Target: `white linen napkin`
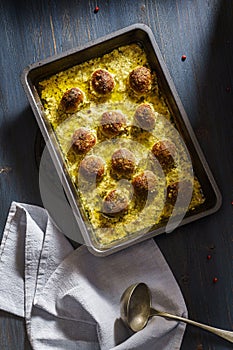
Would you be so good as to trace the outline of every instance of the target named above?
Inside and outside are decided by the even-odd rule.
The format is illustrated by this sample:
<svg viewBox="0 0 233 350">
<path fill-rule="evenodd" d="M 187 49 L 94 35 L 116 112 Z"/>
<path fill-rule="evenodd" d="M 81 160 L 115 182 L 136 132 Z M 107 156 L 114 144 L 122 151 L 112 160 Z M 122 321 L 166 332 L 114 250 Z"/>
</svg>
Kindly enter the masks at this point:
<svg viewBox="0 0 233 350">
<path fill-rule="evenodd" d="M 144 282 L 150 287 L 152 294 L 152 305 L 156 308 L 187 317 L 187 310 L 179 287 L 170 269 L 155 242 L 151 239 L 106 257 L 97 257 L 91 254 L 85 246 L 75 249 L 53 223 L 45 209 L 30 205 L 13 202 L 10 209 L 5 228 L 0 249 L 0 309 L 25 318 L 26 322 L 27 333 L 33 349 L 38 350 L 56 349 L 61 350 L 73 349 L 90 350 L 128 350 L 132 349 L 141 350 L 145 349 L 174 350 L 180 349 L 185 328 L 185 324 L 159 317 L 153 317 L 142 331 L 134 333 L 125 326 L 120 318 L 120 298 L 126 288 L 133 283 Z"/>
</svg>

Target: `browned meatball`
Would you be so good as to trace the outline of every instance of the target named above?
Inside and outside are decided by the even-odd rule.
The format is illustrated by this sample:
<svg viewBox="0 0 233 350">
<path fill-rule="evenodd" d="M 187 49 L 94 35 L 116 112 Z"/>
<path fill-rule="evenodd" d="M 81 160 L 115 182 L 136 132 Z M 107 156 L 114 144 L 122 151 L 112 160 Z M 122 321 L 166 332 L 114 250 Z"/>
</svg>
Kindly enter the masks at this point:
<svg viewBox="0 0 233 350">
<path fill-rule="evenodd" d="M 148 170 L 146 170 L 141 173 L 133 178 L 132 183 L 136 195 L 142 197 L 147 197 L 148 194 L 151 193 L 149 194 L 156 192 L 157 186 L 157 179 L 155 175 L 152 171 Z"/>
<path fill-rule="evenodd" d="M 123 214 L 127 211 L 128 205 L 128 198 L 126 194 L 121 191 L 114 189 L 109 192 L 105 197 L 103 201 L 102 210 L 103 213 L 110 216 L 115 216 Z"/>
<path fill-rule="evenodd" d="M 120 134 L 125 129 L 126 125 L 126 119 L 124 115 L 118 111 L 110 111 L 108 112 L 104 112 L 101 118 L 101 130 L 104 136 L 109 137 L 114 137 Z"/>
<path fill-rule="evenodd" d="M 140 66 L 131 71 L 129 75 L 129 84 L 132 89 L 137 93 L 140 94 L 146 93 L 151 90 L 152 78 L 151 74 L 150 69 L 149 69 L 143 66 Z"/>
<path fill-rule="evenodd" d="M 167 190 L 167 202 L 172 205 L 173 205 L 177 202 L 176 201 L 179 193 L 179 204 L 182 205 L 182 203 L 185 203 L 187 199 L 187 195 L 191 193 L 192 189 L 192 185 L 190 181 L 186 180 L 184 180 L 180 181 L 174 182 L 168 185 Z"/>
<path fill-rule="evenodd" d="M 127 149 L 123 148 L 116 150 L 112 155 L 111 161 L 112 171 L 115 176 L 115 174 L 121 177 L 130 178 L 134 172 L 135 168 L 135 165 L 136 161 L 133 153 Z"/>
<path fill-rule="evenodd" d="M 114 88 L 115 84 L 113 76 L 106 70 L 101 69 L 97 69 L 92 75 L 91 80 L 92 87 L 98 94 L 105 95 L 111 93 Z"/>
<path fill-rule="evenodd" d="M 91 155 L 86 157 L 80 162 L 79 169 L 79 173 L 87 180 L 94 180 L 94 178 L 97 181 L 103 180 L 102 179 L 104 175 L 105 167 L 103 159 L 101 157 L 93 155 Z"/>
<path fill-rule="evenodd" d="M 88 152 L 96 143 L 96 136 L 89 130 L 85 128 L 81 127 L 75 131 L 72 137 L 72 144 L 75 151 L 79 154 L 83 154 Z"/>
<path fill-rule="evenodd" d="M 79 106 L 84 100 L 84 93 L 78 88 L 71 88 L 65 92 L 60 102 L 60 109 L 66 113 L 74 113 L 78 110 Z"/>
<path fill-rule="evenodd" d="M 172 142 L 168 140 L 162 140 L 155 143 L 152 148 L 152 153 L 158 160 L 163 168 L 167 170 L 171 169 L 175 164 L 176 147 L 173 142 Z"/>
<path fill-rule="evenodd" d="M 153 110 L 149 104 L 140 104 L 142 105 L 138 106 L 135 112 L 134 117 L 136 121 L 139 126 L 140 127 L 145 130 L 148 131 L 152 130 L 155 126 L 155 114 Z"/>
</svg>

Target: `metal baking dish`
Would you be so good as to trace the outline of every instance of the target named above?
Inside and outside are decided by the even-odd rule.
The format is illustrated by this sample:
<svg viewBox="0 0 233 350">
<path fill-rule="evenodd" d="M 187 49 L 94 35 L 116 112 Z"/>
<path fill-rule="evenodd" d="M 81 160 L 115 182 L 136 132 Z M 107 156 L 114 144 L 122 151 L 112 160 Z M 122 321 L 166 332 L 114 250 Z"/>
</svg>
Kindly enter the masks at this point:
<svg viewBox="0 0 233 350">
<path fill-rule="evenodd" d="M 44 117 L 43 106 L 39 95 L 38 84 L 40 81 L 57 73 L 73 66 L 108 53 L 114 49 L 132 43 L 139 43 L 146 52 L 148 61 L 152 69 L 155 69 L 160 79 L 161 88 L 165 91 L 169 107 L 172 111 L 175 121 L 176 127 L 181 135 L 190 154 L 194 171 L 200 183 L 205 196 L 205 202 L 192 212 L 187 214 L 183 219 L 179 225 L 183 225 L 211 214 L 217 211 L 221 204 L 221 196 L 211 172 L 198 143 L 173 83 L 154 38 L 152 31 L 146 25 L 140 24 L 136 24 L 125 28 L 82 46 L 31 65 L 26 67 L 22 75 L 22 83 L 42 134 L 47 145 L 52 159 L 57 171 L 62 175 L 61 179 L 64 190 L 70 206 L 77 221 L 79 227 L 82 232 L 85 243 L 93 254 L 102 256 L 107 255 L 116 251 L 143 240 L 165 232 L 165 226 L 161 225 L 152 231 L 145 234 L 129 238 L 109 247 L 105 248 L 100 247 L 94 243 L 90 237 L 79 203 L 75 189 L 74 189 L 62 157 L 56 137 L 51 126 Z"/>
</svg>

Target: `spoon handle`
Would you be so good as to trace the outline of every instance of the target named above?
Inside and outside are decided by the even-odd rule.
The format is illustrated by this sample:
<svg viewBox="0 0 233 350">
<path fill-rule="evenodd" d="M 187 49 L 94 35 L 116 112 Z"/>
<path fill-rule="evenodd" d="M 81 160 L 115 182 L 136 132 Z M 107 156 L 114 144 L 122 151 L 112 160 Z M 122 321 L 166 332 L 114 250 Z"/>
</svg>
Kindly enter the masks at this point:
<svg viewBox="0 0 233 350">
<path fill-rule="evenodd" d="M 189 319 L 174 315 L 170 314 L 166 312 L 158 311 L 154 309 L 151 309 L 150 317 L 151 316 L 160 316 L 164 317 L 181 321 L 191 325 L 196 326 L 212 333 L 229 341 L 229 342 L 233 343 L 233 332 L 220 329 L 207 325 L 199 323 L 200 322 L 193 321 Z"/>
</svg>

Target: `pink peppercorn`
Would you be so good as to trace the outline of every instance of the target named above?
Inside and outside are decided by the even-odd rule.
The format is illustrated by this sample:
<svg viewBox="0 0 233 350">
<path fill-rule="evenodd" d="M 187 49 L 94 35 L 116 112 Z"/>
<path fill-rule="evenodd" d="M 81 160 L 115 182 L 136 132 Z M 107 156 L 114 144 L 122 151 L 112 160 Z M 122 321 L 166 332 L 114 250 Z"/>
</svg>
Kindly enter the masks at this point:
<svg viewBox="0 0 233 350">
<path fill-rule="evenodd" d="M 212 258 L 210 254 L 208 256 L 207 254 L 207 259 L 210 260 Z"/>
<path fill-rule="evenodd" d="M 94 10 L 94 13 L 97 13 L 99 11 L 99 7 L 97 5 Z"/>
<path fill-rule="evenodd" d="M 184 61 L 185 61 L 187 57 L 185 56 L 187 55 L 182 55 L 181 60 Z"/>
<path fill-rule="evenodd" d="M 213 278 L 213 283 L 217 283 L 218 282 L 218 278 L 216 277 Z"/>
</svg>

